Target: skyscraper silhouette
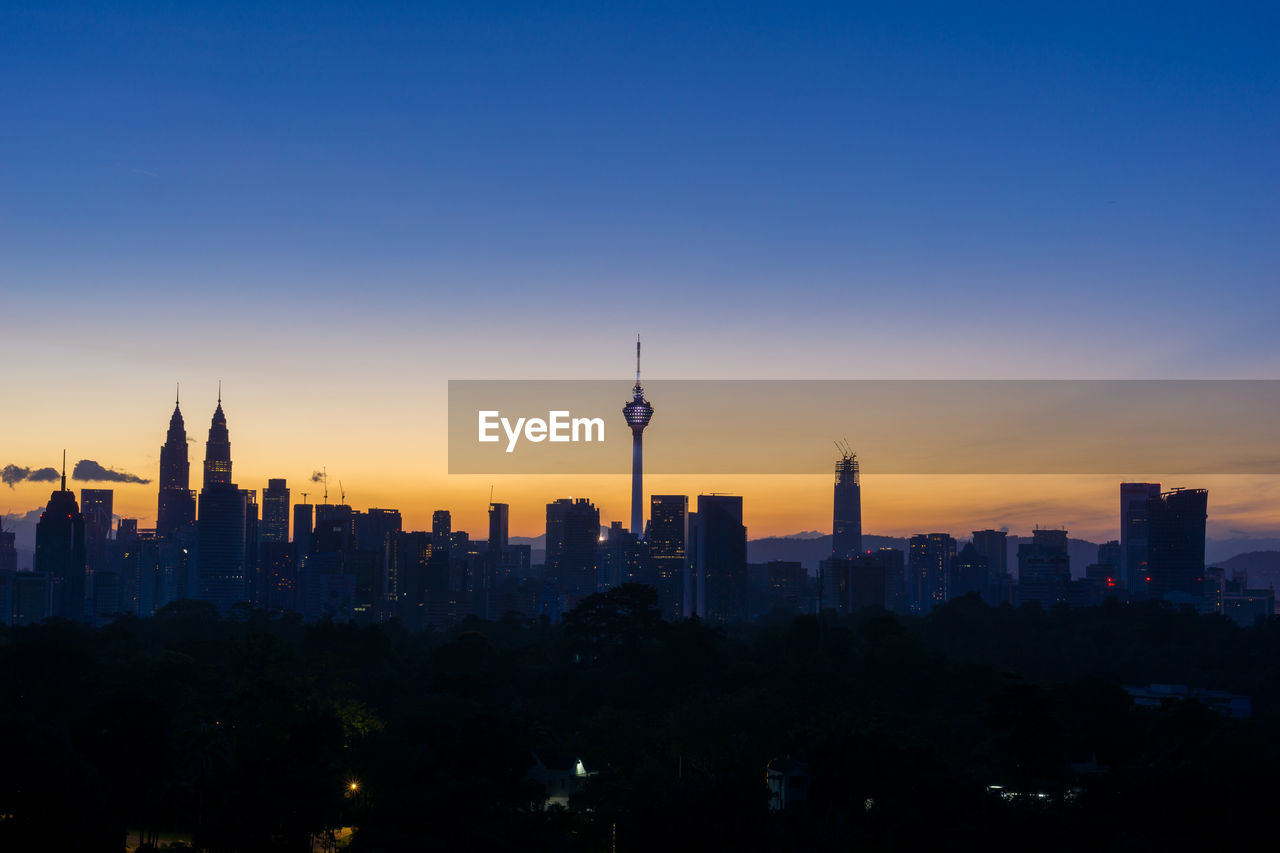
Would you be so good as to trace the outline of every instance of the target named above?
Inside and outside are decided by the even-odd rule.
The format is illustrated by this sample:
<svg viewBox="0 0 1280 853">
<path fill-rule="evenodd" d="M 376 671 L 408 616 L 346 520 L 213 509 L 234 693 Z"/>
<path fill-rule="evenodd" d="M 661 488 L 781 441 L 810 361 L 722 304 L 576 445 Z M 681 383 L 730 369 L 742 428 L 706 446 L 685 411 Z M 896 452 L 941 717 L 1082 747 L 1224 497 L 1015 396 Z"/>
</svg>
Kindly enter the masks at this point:
<svg viewBox="0 0 1280 853">
<path fill-rule="evenodd" d="M 843 559 L 849 559 L 862 553 L 862 528 L 859 468 L 856 456 L 845 446 L 841 446 L 841 458 L 836 462 L 833 513 L 832 556 Z"/>
<path fill-rule="evenodd" d="M 157 518 L 157 535 L 171 537 L 177 530 L 195 523 L 195 501 L 190 486 L 190 470 L 186 431 L 179 403 L 175 399 L 175 407 L 164 443 L 160 451 L 159 491 Z"/>
<path fill-rule="evenodd" d="M 946 532 L 914 535 L 909 541 L 908 565 L 912 607 L 918 612 L 926 613 L 949 600 L 952 565 L 957 549 L 956 540 Z"/>
<path fill-rule="evenodd" d="M 556 500 L 546 505 L 546 575 L 557 582 L 560 593 L 565 597 L 570 607 L 596 591 L 597 573 L 597 549 L 600 531 L 599 510 L 587 498 Z"/>
<path fill-rule="evenodd" d="M 212 419 L 206 446 L 203 485 L 199 498 L 197 553 L 197 596 L 216 605 L 220 611 L 227 612 L 235 603 L 246 600 L 246 545 L 247 495 L 232 482 L 231 448 L 226 418 L 222 408 L 219 392 L 218 404 Z"/>
<path fill-rule="evenodd" d="M 632 498 L 631 503 L 631 532 L 637 539 L 644 536 L 643 511 L 643 484 L 642 433 L 649 423 L 654 413 L 653 408 L 644 397 L 644 392 L 640 379 L 640 339 L 637 335 L 636 354 L 636 380 L 633 389 L 633 399 L 623 407 L 622 412 L 633 434 Z"/>
<path fill-rule="evenodd" d="M 262 518 L 260 530 L 261 540 L 265 543 L 288 543 L 290 493 L 285 479 L 269 479 L 267 488 L 263 490 L 262 510 Z"/>
<path fill-rule="evenodd" d="M 1122 576 L 1129 598 L 1136 600 L 1145 599 L 1148 595 L 1147 571 L 1148 549 L 1148 513 L 1150 502 L 1159 499 L 1161 486 L 1157 483 L 1120 483 L 1121 523 Z"/>
<path fill-rule="evenodd" d="M 0 514 L 0 572 L 17 572 L 17 553 L 15 545 L 15 532 L 11 530 L 4 530 L 3 521 L 3 514 Z"/>
<path fill-rule="evenodd" d="M 47 574 L 53 584 L 53 614 L 73 621 L 83 621 L 86 614 L 86 552 L 84 519 L 79 509 L 74 492 L 66 490 L 65 451 L 60 489 L 52 493 L 46 508 L 36 526 L 34 572 Z"/>
<path fill-rule="evenodd" d="M 689 517 L 687 495 L 653 495 L 651 499 L 650 520 L 646 536 L 649 546 L 649 558 L 658 593 L 659 603 L 665 617 L 669 619 L 685 617 L 682 594 L 687 568 L 687 549 Z"/>
<path fill-rule="evenodd" d="M 695 576 L 693 612 L 701 618 L 721 622 L 741 621 L 747 618 L 747 592 L 748 588 L 746 554 L 747 530 L 743 523 L 743 500 L 741 496 L 713 495 L 698 495 L 696 514 L 690 519 L 691 571 Z"/>
<path fill-rule="evenodd" d="M 1199 598 L 1204 592 L 1205 547 L 1207 508 L 1207 491 L 1203 489 L 1175 489 L 1150 500 L 1148 510 L 1148 551 L 1147 574 L 1150 578 L 1149 592 L 1152 597 L 1170 598 L 1176 596 Z"/>
</svg>

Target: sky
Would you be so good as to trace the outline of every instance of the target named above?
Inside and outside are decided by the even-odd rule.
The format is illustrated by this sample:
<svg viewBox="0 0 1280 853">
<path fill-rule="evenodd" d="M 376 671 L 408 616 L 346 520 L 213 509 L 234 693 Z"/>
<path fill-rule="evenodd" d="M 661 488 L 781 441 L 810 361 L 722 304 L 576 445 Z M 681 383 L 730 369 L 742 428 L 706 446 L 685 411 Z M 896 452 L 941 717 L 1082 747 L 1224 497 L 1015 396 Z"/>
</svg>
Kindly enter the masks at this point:
<svg viewBox="0 0 1280 853">
<path fill-rule="evenodd" d="M 41 2 L 0 7 L 0 365 L 0 465 L 58 466 L 61 452 L 153 479 L 178 381 L 197 473 L 220 379 L 239 484 L 254 489 L 281 475 L 298 491 L 323 466 L 355 506 L 399 506 L 413 528 L 444 507 L 480 536 L 490 488 L 512 505 L 512 533 L 540 533 L 545 502 L 568 494 L 595 498 L 607 520 L 627 518 L 627 480 L 615 477 L 449 477 L 444 436 L 447 380 L 467 378 L 617 379 L 629 388 L 634 334 L 644 334 L 646 375 L 664 378 L 1279 378 L 1275 322 L 1280 304 L 1280 11 L 1272 4 L 920 4 L 916 3 L 524 4 L 206 4 Z M 1096 539 L 1116 533 L 1118 476 L 1091 478 L 866 478 L 866 530 L 886 534 L 1059 523 Z M 742 492 L 751 535 L 831 528 L 828 477 L 651 478 L 650 490 Z M 1280 501 L 1271 477 L 1230 477 L 1179 485 L 1210 485 L 1211 530 L 1280 531 Z M 154 520 L 154 485 L 116 484 L 117 512 Z M 47 482 L 0 488 L 0 510 L 24 512 L 47 501 Z"/>
</svg>

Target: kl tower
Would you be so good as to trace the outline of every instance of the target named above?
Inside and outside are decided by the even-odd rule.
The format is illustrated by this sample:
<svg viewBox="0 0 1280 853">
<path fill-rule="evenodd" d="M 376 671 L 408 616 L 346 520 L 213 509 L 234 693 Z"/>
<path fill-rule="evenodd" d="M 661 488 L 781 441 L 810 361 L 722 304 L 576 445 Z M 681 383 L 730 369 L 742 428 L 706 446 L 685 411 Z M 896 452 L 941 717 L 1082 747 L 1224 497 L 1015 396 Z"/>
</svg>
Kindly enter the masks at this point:
<svg viewBox="0 0 1280 853">
<path fill-rule="evenodd" d="M 622 412 L 633 434 L 633 463 L 632 476 L 631 531 L 636 538 L 644 536 L 642 434 L 653 415 L 654 409 L 645 398 L 640 379 L 640 339 L 638 334 L 636 348 L 636 380 L 631 401 L 624 405 Z"/>
</svg>

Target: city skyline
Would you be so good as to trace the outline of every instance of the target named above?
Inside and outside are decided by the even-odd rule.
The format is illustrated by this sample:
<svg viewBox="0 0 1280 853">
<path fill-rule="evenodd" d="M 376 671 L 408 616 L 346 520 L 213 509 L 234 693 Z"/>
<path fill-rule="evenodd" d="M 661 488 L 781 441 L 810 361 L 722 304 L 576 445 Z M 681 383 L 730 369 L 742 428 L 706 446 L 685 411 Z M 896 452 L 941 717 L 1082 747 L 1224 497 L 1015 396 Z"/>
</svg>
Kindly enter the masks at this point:
<svg viewBox="0 0 1280 853">
<path fill-rule="evenodd" d="M 889 505 L 889 524 L 878 520 L 869 531 L 880 536 L 908 537 L 926 529 L 958 533 L 997 526 L 1012 533 L 1042 527 L 1070 529 L 1080 537 L 1100 541 L 1122 538 L 1122 525 L 1108 505 L 1117 483 L 1129 479 L 1083 475 L 881 475 L 870 479 L 880 487 L 867 507 L 874 519 Z M 659 484 L 644 490 L 644 501 L 651 495 L 684 493 L 692 496 L 722 492 L 744 495 L 747 502 L 746 522 L 753 539 L 832 531 L 829 502 L 811 485 L 820 478 L 808 475 L 725 476 L 721 475 L 648 475 Z M 453 475 L 479 483 L 504 499 L 517 538 L 536 538 L 541 535 L 541 504 L 564 495 L 585 495 L 601 507 L 602 521 L 622 520 L 630 530 L 634 523 L 635 476 L 601 475 L 495 477 Z M 172 488 L 176 472 L 190 469 L 189 460 L 178 460 L 173 443 L 184 437 L 181 404 L 176 401 L 160 458 L 169 452 L 171 461 L 158 463 L 159 477 L 111 468 L 98 480 L 104 465 L 83 459 L 74 468 L 87 474 L 72 480 L 87 484 L 110 482 L 116 492 L 115 517 L 136 519 L 140 528 L 156 527 L 157 515 L 129 511 L 155 505 L 156 495 L 178 494 L 177 503 L 191 499 L 182 487 Z M 1238 507 L 1239 486 L 1253 480 L 1272 487 L 1272 476 L 1199 475 L 1164 478 L 1176 488 L 1193 486 L 1213 489 L 1217 498 L 1210 522 L 1210 538 L 1266 538 L 1280 534 L 1280 494 L 1255 506 Z M 425 494 L 404 506 L 382 494 L 346 501 L 353 506 L 398 506 L 412 529 L 426 529 L 428 516 L 443 507 L 454 515 L 456 528 L 482 533 L 487 529 L 490 505 L 488 490 L 481 510 Z M 322 504 L 331 478 L 346 499 L 346 485 L 323 466 L 304 478 L 278 477 L 271 474 L 240 484 L 240 488 L 265 495 L 271 481 L 282 479 L 293 485 L 294 503 Z M 222 409 L 222 389 L 218 388 L 213 419 L 215 455 L 201 460 L 207 482 L 211 464 L 217 480 L 230 478 L 227 418 Z M 975 504 L 975 481 L 1000 495 L 1001 485 L 1010 481 L 1037 481 L 1043 500 Z M 894 489 L 893 483 L 917 481 L 925 477 L 952 520 L 938 522 L 937 504 L 916 504 L 918 491 Z M 770 526 L 768 509 L 751 511 L 763 491 L 794 501 L 792 512 Z M 20 479 L 9 486 L 13 496 L 28 492 L 48 494 L 45 478 Z M 848 445 L 837 447 L 836 472 L 851 464 L 855 484 L 861 476 Z M 1054 485 L 1087 484 L 1088 491 L 1069 492 L 1053 501 Z M 1105 489 L 1106 498 L 1093 506 L 1081 497 Z M 1251 529 L 1239 522 L 1253 512 L 1263 523 Z M 971 507 L 966 515 L 955 511 L 962 495 Z M 4 515 L 19 517 L 39 511 L 38 506 L 24 513 L 5 509 Z M 747 482 L 754 488 L 726 489 L 725 484 Z M 190 521 L 195 502 L 180 511 Z M 568 484 L 566 489 L 556 493 L 554 483 Z M 186 437 L 187 451 L 199 441 Z M 684 488 L 661 488 L 666 483 L 678 483 Z M 510 489 L 511 482 L 522 483 L 522 488 Z"/>
<path fill-rule="evenodd" d="M 262 10 L 113 7 L 79 11 L 6 9 L 1 57 L 13 130 L 1 140 L 0 272 L 10 324 L 0 344 L 10 416 L 0 428 L 1 465 L 54 466 L 60 450 L 153 480 L 159 468 L 157 422 L 179 380 L 202 419 L 221 379 L 237 433 L 241 484 L 260 490 L 274 476 L 298 486 L 325 466 L 359 503 L 401 506 L 410 519 L 450 505 L 468 530 L 482 531 L 491 477 L 449 478 L 443 458 L 447 380 L 491 377 L 615 379 L 628 370 L 619 342 L 644 332 L 647 378 L 1275 378 L 1280 367 L 1269 318 L 1280 311 L 1275 108 L 1277 16 L 1269 9 L 1164 10 L 1158 20 L 1108 4 L 997 11 L 809 8 L 753 3 L 680 9 L 548 10 L 511 16 L 475 8 L 401 10 L 364 18 L 309 5 Z M 1119 471 L 1110 478 L 885 478 L 864 471 L 867 531 L 1055 524 L 1113 537 L 1109 494 L 1119 479 L 1169 481 L 1162 471 Z M 648 493 L 736 492 L 747 497 L 751 529 L 781 534 L 824 528 L 817 478 L 649 478 Z M 537 507 L 559 494 L 589 493 L 608 518 L 626 519 L 626 479 L 492 482 L 512 511 L 512 531 L 537 529 Z M 1280 488 L 1268 478 L 1205 481 L 1218 501 L 1212 524 L 1264 534 L 1280 530 Z M 20 514 L 43 504 L 41 489 L 20 483 L 0 504 Z M 121 513 L 147 520 L 145 488 L 117 486 Z"/>
</svg>

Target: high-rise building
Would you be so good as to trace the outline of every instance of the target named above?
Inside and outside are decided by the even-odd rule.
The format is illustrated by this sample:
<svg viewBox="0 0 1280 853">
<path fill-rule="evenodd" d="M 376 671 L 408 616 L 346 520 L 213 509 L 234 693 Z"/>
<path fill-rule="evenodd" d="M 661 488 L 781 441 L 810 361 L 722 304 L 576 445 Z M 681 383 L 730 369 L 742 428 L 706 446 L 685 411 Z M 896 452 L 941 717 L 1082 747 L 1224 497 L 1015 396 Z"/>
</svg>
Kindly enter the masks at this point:
<svg viewBox="0 0 1280 853">
<path fill-rule="evenodd" d="M 862 553 L 862 527 L 859 467 L 856 455 L 843 446 L 840 459 L 836 462 L 833 511 L 832 557 L 849 559 Z"/>
<path fill-rule="evenodd" d="M 986 529 L 978 531 L 973 531 L 971 543 L 978 556 L 985 559 L 987 566 L 988 584 L 981 592 L 986 601 L 994 606 L 1006 601 L 1011 602 L 1013 580 L 1008 569 L 1008 548 L 1007 531 Z"/>
<path fill-rule="evenodd" d="M 4 531 L 3 520 L 3 514 L 0 514 L 0 572 L 17 572 L 17 553 L 15 543 L 15 531 Z"/>
<path fill-rule="evenodd" d="M 196 575 L 196 593 L 199 598 L 214 603 L 222 613 L 237 603 L 246 600 L 246 547 L 248 503 L 246 493 L 238 488 L 232 480 L 231 448 L 226 418 L 222 408 L 219 392 L 218 404 L 212 419 L 206 446 L 203 485 L 199 497 Z"/>
<path fill-rule="evenodd" d="M 86 559 L 86 569 L 88 578 L 92 578 L 108 569 L 108 543 L 113 526 L 113 490 L 83 488 L 80 494 L 80 508 L 85 521 Z"/>
<path fill-rule="evenodd" d="M 1127 594 L 1131 599 L 1140 600 L 1148 597 L 1147 577 L 1148 543 L 1148 516 L 1149 502 L 1160 497 L 1160 483 L 1120 483 L 1120 538 L 1123 564 L 1121 570 Z"/>
<path fill-rule="evenodd" d="M 447 547 L 451 533 L 451 513 L 447 510 L 435 510 L 432 516 L 432 543 L 435 548 Z"/>
<path fill-rule="evenodd" d="M 86 552 L 84 519 L 79 509 L 74 492 L 66 489 L 65 454 L 60 489 L 52 493 L 49 501 L 37 524 L 33 571 L 48 576 L 52 585 L 52 614 L 63 618 L 82 622 L 86 616 Z"/>
<path fill-rule="evenodd" d="M 743 500 L 741 496 L 713 495 L 698 495 L 696 513 L 690 520 L 690 571 L 695 577 L 693 611 L 700 618 L 717 622 L 745 621 L 748 617 L 747 608 L 748 587 L 746 553 L 747 530 L 743 522 Z"/>
<path fill-rule="evenodd" d="M 493 566 L 505 565 L 505 552 L 508 546 L 509 532 L 509 506 L 504 503 L 490 503 L 488 511 L 489 529 L 487 546 Z"/>
<path fill-rule="evenodd" d="M 632 498 L 631 503 L 631 532 L 638 539 L 644 536 L 643 505 L 643 486 L 642 433 L 649 423 L 654 413 L 653 408 L 645 398 L 640 379 L 640 339 L 637 335 L 636 354 L 636 380 L 633 389 L 633 399 L 623 406 L 622 412 L 633 434 Z"/>
<path fill-rule="evenodd" d="M 195 499 L 190 487 L 190 470 L 186 432 L 183 418 L 177 400 L 165 440 L 160 452 L 159 494 L 157 516 L 157 534 L 169 538 L 179 529 L 193 524 L 195 520 Z"/>
<path fill-rule="evenodd" d="M 688 510 L 688 497 L 684 495 L 652 495 L 650 507 L 650 518 L 646 536 L 649 547 L 650 567 L 664 617 L 671 619 L 684 618 L 682 591 L 687 568 L 687 550 L 689 515 Z"/>
<path fill-rule="evenodd" d="M 908 569 L 912 608 L 917 612 L 926 613 L 949 600 L 952 563 L 956 555 L 956 540 L 946 532 L 914 535 L 909 541 Z"/>
<path fill-rule="evenodd" d="M 991 576 L 987 557 L 979 552 L 971 540 L 962 547 L 953 562 L 950 594 L 950 598 L 958 598 L 970 593 L 986 596 L 990 585 Z"/>
<path fill-rule="evenodd" d="M 978 554 L 986 559 L 989 573 L 993 576 L 1008 573 L 1008 550 L 1007 531 L 988 529 L 972 532 L 972 543 Z"/>
<path fill-rule="evenodd" d="M 1070 602 L 1071 580 L 1067 530 L 1035 529 L 1031 543 L 1021 543 L 1018 547 L 1018 574 L 1016 596 L 1019 605 L 1033 601 L 1039 602 L 1045 609 Z"/>
<path fill-rule="evenodd" d="M 563 498 L 546 504 L 546 576 L 558 584 L 559 592 L 566 600 L 569 607 L 596 591 L 597 573 L 597 548 L 599 540 L 599 510 L 587 499 Z"/>
<path fill-rule="evenodd" d="M 1148 508 L 1148 551 L 1147 566 L 1148 588 L 1150 596 L 1176 600 L 1199 599 L 1204 591 L 1205 547 L 1207 512 L 1207 491 L 1203 489 L 1175 489 L 1150 500 Z"/>
<path fill-rule="evenodd" d="M 262 494 L 262 520 L 260 530 L 261 540 L 266 543 L 285 543 L 289 541 L 289 520 L 290 492 L 285 479 L 270 479 Z"/>
</svg>

